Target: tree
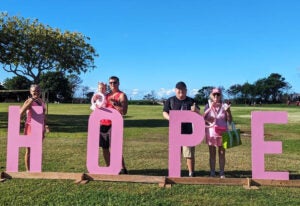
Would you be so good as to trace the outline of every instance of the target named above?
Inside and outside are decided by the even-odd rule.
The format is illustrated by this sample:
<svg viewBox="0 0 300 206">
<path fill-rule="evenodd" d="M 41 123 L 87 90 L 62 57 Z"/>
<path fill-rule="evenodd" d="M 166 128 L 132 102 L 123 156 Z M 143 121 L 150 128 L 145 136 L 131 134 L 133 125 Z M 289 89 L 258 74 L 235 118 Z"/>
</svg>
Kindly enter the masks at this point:
<svg viewBox="0 0 300 206">
<path fill-rule="evenodd" d="M 227 91 L 227 95 L 228 93 L 229 97 L 232 96 L 233 96 L 233 97 L 235 100 L 239 97 L 241 96 L 242 86 L 240 84 L 236 84 L 231 86 L 230 87 Z"/>
<path fill-rule="evenodd" d="M 155 93 L 156 92 L 152 90 L 151 93 L 144 95 L 143 100 L 146 100 L 154 102 L 156 101 Z"/>
<path fill-rule="evenodd" d="M 194 98 L 197 103 L 200 104 L 206 104 L 209 98 L 209 96 L 211 92 L 214 87 L 212 86 L 205 86 L 201 88 L 195 96 L 195 98 Z"/>
<path fill-rule="evenodd" d="M 67 78 L 69 82 L 72 92 L 73 96 L 71 97 L 73 97 L 77 89 L 79 89 L 80 85 L 82 82 L 82 81 L 79 76 L 78 76 L 74 74 L 70 74 L 72 75 L 68 75 Z"/>
<path fill-rule="evenodd" d="M 272 101 L 273 102 L 277 102 L 280 100 L 280 96 L 282 96 L 284 88 L 285 89 L 290 88 L 290 86 L 286 81 L 285 83 L 285 78 L 281 76 L 282 75 L 276 73 L 272 73 L 266 80 L 266 85 L 268 89 L 270 98 Z"/>
<path fill-rule="evenodd" d="M 258 99 L 263 102 L 266 101 L 268 101 L 269 97 L 268 97 L 269 95 L 266 83 L 266 78 L 263 78 L 258 80 L 254 83 L 255 87 L 255 92 Z"/>
<path fill-rule="evenodd" d="M 269 77 L 260 79 L 258 80 L 254 83 L 256 94 L 258 97 L 265 101 L 269 101 L 276 102 L 280 101 L 281 96 L 283 96 L 283 91 L 291 88 L 289 84 L 289 83 L 286 82 L 284 77 L 283 77 L 279 74 L 275 73 L 271 73 Z"/>
<path fill-rule="evenodd" d="M 81 87 L 82 93 L 82 97 L 83 99 L 87 99 L 90 97 L 88 96 L 87 96 L 89 88 L 88 86 L 83 86 Z"/>
<path fill-rule="evenodd" d="M 13 73 L 18 76 L 23 76 L 35 83 L 39 83 L 42 74 L 51 71 L 57 72 L 58 71 L 67 74 L 78 74 L 85 73 L 90 70 L 95 68 L 94 61 L 94 57 L 98 56 L 92 46 L 85 41 L 90 39 L 78 32 L 65 31 L 64 33 L 57 29 L 52 28 L 39 22 L 38 19 L 32 20 L 15 16 L 9 17 L 7 13 L 0 13 L 0 63 L 4 71 Z"/>
<path fill-rule="evenodd" d="M 28 92 L 20 91 L 16 91 L 9 93 L 5 93 L 3 96 L 2 94 L 0 95 L 4 98 L 9 98 L 14 99 L 18 101 L 22 101 L 28 98 L 30 85 L 31 85 L 31 82 L 27 79 L 25 77 L 15 76 L 16 77 L 8 78 L 7 78 L 4 80 L 3 87 L 8 90 L 28 90 Z"/>
<path fill-rule="evenodd" d="M 69 102 L 73 96 L 72 91 L 71 85 L 69 81 L 64 75 L 62 72 L 48 72 L 44 74 L 41 77 L 40 85 L 43 90 L 43 91 L 48 92 L 49 101 L 54 102 L 52 101 L 65 102 Z"/>
<path fill-rule="evenodd" d="M 29 91 L 29 90 L 31 83 L 29 80 L 22 76 L 17 76 L 10 78 L 6 78 L 4 81 L 3 85 L 6 89 L 11 90 L 20 90 L 25 89 Z"/>
<path fill-rule="evenodd" d="M 243 84 L 241 88 L 242 98 L 245 104 L 246 103 L 251 104 L 253 100 L 254 95 L 255 97 L 254 90 L 255 92 L 254 88 L 255 87 L 251 84 L 247 82 Z"/>
</svg>

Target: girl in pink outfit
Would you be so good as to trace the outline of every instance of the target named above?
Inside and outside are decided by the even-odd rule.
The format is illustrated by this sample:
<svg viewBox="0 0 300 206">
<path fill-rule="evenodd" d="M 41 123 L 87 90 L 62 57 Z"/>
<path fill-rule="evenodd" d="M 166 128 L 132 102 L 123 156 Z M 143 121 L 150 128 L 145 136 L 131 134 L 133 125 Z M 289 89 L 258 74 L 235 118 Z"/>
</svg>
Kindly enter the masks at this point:
<svg viewBox="0 0 300 206">
<path fill-rule="evenodd" d="M 30 95 L 31 95 L 24 103 L 20 110 L 20 112 L 21 116 L 25 115 L 26 112 L 26 119 L 25 123 L 24 134 L 27 135 L 31 133 L 31 128 L 32 110 L 32 106 L 42 106 L 43 108 L 43 113 L 45 116 L 46 110 L 46 109 L 44 101 L 40 98 L 41 90 L 39 86 L 35 84 L 32 84 L 30 88 Z M 27 171 L 30 171 L 30 148 L 26 148 L 25 159 L 25 166 Z M 44 128 L 43 137 L 44 139 L 44 134 L 47 129 L 48 131 L 48 126 L 46 125 L 44 120 Z"/>
<path fill-rule="evenodd" d="M 225 178 L 224 167 L 225 169 L 225 150 L 222 145 L 222 133 L 227 131 L 227 122 L 232 122 L 232 117 L 230 109 L 230 105 L 222 104 L 222 91 L 218 88 L 214 88 L 210 95 L 209 104 L 205 108 L 205 112 L 204 116 L 206 123 L 206 141 L 209 147 L 209 156 L 210 172 L 210 176 L 215 177 L 216 152 L 216 148 L 218 148 L 220 175 L 221 178 Z"/>
</svg>

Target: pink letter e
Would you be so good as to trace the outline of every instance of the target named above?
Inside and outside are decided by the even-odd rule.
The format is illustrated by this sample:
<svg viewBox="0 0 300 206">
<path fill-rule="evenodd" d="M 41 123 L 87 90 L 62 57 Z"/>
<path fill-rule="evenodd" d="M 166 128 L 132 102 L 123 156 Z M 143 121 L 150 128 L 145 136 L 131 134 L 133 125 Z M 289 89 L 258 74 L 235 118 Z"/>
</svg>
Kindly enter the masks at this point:
<svg viewBox="0 0 300 206">
<path fill-rule="evenodd" d="M 269 141 L 264 141 L 264 123 L 287 123 L 287 113 L 285 112 L 258 111 L 251 113 L 252 117 L 251 121 L 252 151 L 252 179 L 264 179 L 285 180 L 289 180 L 289 172 L 265 172 L 264 157 L 265 154 L 278 154 L 282 153 L 282 146 L 281 142 Z"/>
</svg>

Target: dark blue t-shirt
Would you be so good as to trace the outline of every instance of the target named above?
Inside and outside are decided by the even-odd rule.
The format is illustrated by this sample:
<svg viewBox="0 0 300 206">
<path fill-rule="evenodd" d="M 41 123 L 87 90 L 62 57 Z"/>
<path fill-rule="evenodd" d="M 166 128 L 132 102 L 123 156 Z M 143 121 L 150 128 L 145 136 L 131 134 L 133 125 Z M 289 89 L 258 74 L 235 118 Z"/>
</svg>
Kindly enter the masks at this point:
<svg viewBox="0 0 300 206">
<path fill-rule="evenodd" d="M 169 113 L 170 110 L 191 110 L 191 106 L 195 103 L 195 100 L 189 97 L 186 97 L 184 100 L 180 100 L 175 96 L 168 98 L 164 104 L 164 106 L 163 111 Z M 190 123 L 182 123 L 181 128 L 181 133 L 184 134 L 192 134 L 193 130 L 192 129 L 192 124 Z"/>
</svg>

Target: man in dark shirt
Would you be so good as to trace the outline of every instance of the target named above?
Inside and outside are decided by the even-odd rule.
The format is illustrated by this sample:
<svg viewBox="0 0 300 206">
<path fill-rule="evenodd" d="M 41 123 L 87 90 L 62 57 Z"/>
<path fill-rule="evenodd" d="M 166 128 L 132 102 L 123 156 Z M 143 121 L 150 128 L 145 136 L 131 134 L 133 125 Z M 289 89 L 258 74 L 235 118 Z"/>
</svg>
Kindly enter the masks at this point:
<svg viewBox="0 0 300 206">
<path fill-rule="evenodd" d="M 175 89 L 175 96 L 173 96 L 168 99 L 167 100 L 164 105 L 163 112 L 163 117 L 168 120 L 169 120 L 169 111 L 172 110 L 191 110 L 191 111 L 199 113 L 200 111 L 199 107 L 196 106 L 195 101 L 195 100 L 187 96 L 186 97 L 187 92 L 187 88 L 185 83 L 181 81 L 176 84 Z M 195 158 L 195 147 L 185 146 L 184 145 L 182 149 L 183 157 L 186 158 L 190 178 L 195 176 L 194 172 Z M 192 127 L 192 123 L 182 123 L 181 128 L 181 133 L 184 134 L 192 134 L 193 130 Z"/>
</svg>

